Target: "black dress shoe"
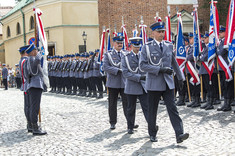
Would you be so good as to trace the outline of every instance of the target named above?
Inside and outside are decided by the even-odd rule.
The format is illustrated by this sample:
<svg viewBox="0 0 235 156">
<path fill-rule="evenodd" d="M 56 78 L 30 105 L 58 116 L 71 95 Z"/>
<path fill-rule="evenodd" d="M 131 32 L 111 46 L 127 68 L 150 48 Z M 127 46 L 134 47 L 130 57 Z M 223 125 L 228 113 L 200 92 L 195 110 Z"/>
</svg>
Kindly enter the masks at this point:
<svg viewBox="0 0 235 156">
<path fill-rule="evenodd" d="M 150 136 L 150 141 L 153 142 L 157 142 L 158 141 L 156 137 L 154 136 Z"/>
<path fill-rule="evenodd" d="M 111 124 L 110 129 L 113 130 L 116 128 L 115 125 L 116 124 Z"/>
<path fill-rule="evenodd" d="M 188 133 L 184 133 L 184 134 L 179 135 L 176 140 L 178 142 L 176 143 L 181 143 L 185 140 L 188 139 L 189 135 Z"/>
<path fill-rule="evenodd" d="M 140 126 L 138 125 L 134 125 L 134 127 L 132 128 L 136 129 Z"/>
<path fill-rule="evenodd" d="M 133 129 L 128 129 L 128 134 L 133 134 L 134 133 Z"/>
</svg>

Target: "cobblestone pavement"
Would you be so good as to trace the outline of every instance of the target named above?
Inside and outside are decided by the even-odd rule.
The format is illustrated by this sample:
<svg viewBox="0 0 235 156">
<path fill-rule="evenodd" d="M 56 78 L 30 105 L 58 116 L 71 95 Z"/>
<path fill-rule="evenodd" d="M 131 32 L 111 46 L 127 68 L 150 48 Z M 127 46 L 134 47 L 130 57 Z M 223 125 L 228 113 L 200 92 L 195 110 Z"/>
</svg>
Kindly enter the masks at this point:
<svg viewBox="0 0 235 156">
<path fill-rule="evenodd" d="M 147 125 L 145 121 L 141 110 L 138 103 L 136 122 L 140 127 L 131 135 L 127 134 L 126 125 L 120 102 L 118 106 L 118 122 L 114 131 L 109 130 L 107 103 L 107 95 L 104 99 L 97 100 L 93 98 L 88 98 L 73 96 L 58 95 L 50 93 L 43 93 L 41 106 L 42 118 L 42 126 L 49 134 L 45 136 L 32 136 L 32 134 L 26 132 L 26 122 L 23 110 L 23 93 L 15 89 L 10 89 L 7 91 L 0 89 L 0 155 L 105 155 L 134 155 L 169 155 L 171 156 L 176 155 L 183 156 L 196 155 L 200 156 L 209 155 L 235 155 L 235 114 L 232 112 L 218 112 L 215 110 L 205 111 L 198 108 L 194 109 L 185 107 L 179 107 L 179 111 L 184 123 L 185 132 L 190 133 L 190 138 L 181 144 L 176 144 L 176 140 L 169 119 L 165 106 L 160 105 L 158 115 L 158 124 L 160 128 L 158 134 L 158 142 L 154 143 L 150 143 L 147 131 Z"/>
</svg>

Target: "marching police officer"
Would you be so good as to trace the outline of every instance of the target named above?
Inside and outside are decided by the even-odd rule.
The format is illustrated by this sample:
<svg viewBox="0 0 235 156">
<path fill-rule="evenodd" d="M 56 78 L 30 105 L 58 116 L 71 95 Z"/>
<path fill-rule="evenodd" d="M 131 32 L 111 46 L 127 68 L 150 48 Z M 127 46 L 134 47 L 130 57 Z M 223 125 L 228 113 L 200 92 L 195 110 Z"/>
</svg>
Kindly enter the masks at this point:
<svg viewBox="0 0 235 156">
<path fill-rule="evenodd" d="M 175 87 L 172 73 L 175 71 L 179 81 L 179 87 L 182 88 L 183 86 L 182 76 L 180 70 L 173 53 L 173 44 L 167 41 L 163 41 L 165 31 L 164 26 L 164 22 L 157 22 L 150 26 L 151 30 L 152 28 L 152 33 L 154 37 L 154 40 L 150 42 L 143 46 L 142 51 L 140 57 L 140 67 L 143 71 L 147 72 L 146 83 L 146 88 L 148 92 L 148 105 L 149 103 L 148 112 L 148 130 L 150 137 L 151 142 L 157 142 L 156 134 L 157 132 L 156 121 L 158 106 L 159 101 L 161 96 L 162 96 L 167 108 L 171 123 L 175 131 L 177 143 L 181 143 L 189 137 L 189 133 L 184 133 L 183 124 L 176 107 L 174 99 L 174 89 Z M 173 67 L 174 71 L 170 68 Z"/>
<path fill-rule="evenodd" d="M 28 95 L 29 93 L 30 112 L 30 118 L 32 125 L 32 129 L 33 135 L 43 135 L 47 134 L 46 132 L 41 130 L 37 123 L 38 121 L 38 116 L 40 107 L 41 97 L 43 89 L 43 75 L 42 70 L 40 64 L 41 66 L 42 53 L 37 51 L 35 46 L 36 45 L 32 44 L 28 46 L 28 47 L 25 51 L 29 56 L 25 63 L 26 67 L 24 69 L 27 74 L 27 84 L 28 82 L 27 91 Z"/>
<path fill-rule="evenodd" d="M 127 106 L 127 118 L 128 132 L 129 134 L 133 134 L 133 130 L 135 121 L 136 105 L 137 97 L 139 98 L 140 102 L 146 121 L 148 121 L 148 110 L 147 95 L 147 91 L 145 87 L 145 85 L 146 73 L 142 71 L 139 67 L 139 56 L 140 56 L 139 52 L 142 38 L 138 37 L 135 37 L 130 39 L 132 51 L 130 53 L 126 53 L 124 57 L 122 57 L 122 66 L 123 76 L 127 79 L 126 82 L 124 92 L 127 96 L 128 105 Z"/>
<path fill-rule="evenodd" d="M 107 74 L 107 80 L 106 85 L 108 88 L 109 93 L 108 95 L 108 99 L 109 109 L 108 107 L 109 113 L 109 122 L 111 126 L 110 129 L 112 129 L 112 130 L 116 128 L 115 125 L 117 122 L 117 106 L 118 94 L 120 93 L 122 100 L 123 109 L 125 117 L 127 117 L 127 110 L 126 112 L 127 106 L 127 98 L 125 93 L 124 92 L 125 83 L 125 79 L 122 74 L 121 63 L 121 57 L 124 55 L 122 51 L 123 43 L 124 38 L 120 32 L 116 37 L 113 37 L 113 50 L 109 51 L 104 54 L 103 63 L 103 68 L 104 70 Z"/>
</svg>

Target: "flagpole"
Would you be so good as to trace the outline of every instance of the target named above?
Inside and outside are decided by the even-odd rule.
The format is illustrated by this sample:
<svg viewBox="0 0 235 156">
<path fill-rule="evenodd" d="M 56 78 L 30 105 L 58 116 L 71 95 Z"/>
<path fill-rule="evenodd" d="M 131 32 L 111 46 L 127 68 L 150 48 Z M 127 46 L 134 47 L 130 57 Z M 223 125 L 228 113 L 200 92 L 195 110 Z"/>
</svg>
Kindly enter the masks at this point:
<svg viewBox="0 0 235 156">
<path fill-rule="evenodd" d="M 203 100 L 204 99 L 203 94 L 203 82 L 202 75 L 200 75 L 201 87 L 201 100 Z"/>
<path fill-rule="evenodd" d="M 187 84 L 187 88 L 188 92 L 189 102 L 191 102 L 191 97 L 189 85 L 188 76 L 186 72 L 186 68 L 185 70 L 186 80 Z"/>
<path fill-rule="evenodd" d="M 217 73 L 218 81 L 219 92 L 220 100 L 222 95 L 221 88 L 220 78 L 219 65 L 218 60 L 218 56 L 216 56 L 217 63 L 217 67 L 218 75 Z"/>
<path fill-rule="evenodd" d="M 35 43 L 34 43 L 37 48 L 37 41 L 38 43 L 37 38 L 37 30 L 36 17 L 35 12 L 34 15 L 34 33 L 35 39 Z M 39 119 L 39 127 L 41 127 L 41 113 L 40 106 L 39 106 L 38 119 L 39 117 L 38 121 Z M 34 9 L 36 9 L 35 4 L 35 0 L 34 3 Z"/>
</svg>

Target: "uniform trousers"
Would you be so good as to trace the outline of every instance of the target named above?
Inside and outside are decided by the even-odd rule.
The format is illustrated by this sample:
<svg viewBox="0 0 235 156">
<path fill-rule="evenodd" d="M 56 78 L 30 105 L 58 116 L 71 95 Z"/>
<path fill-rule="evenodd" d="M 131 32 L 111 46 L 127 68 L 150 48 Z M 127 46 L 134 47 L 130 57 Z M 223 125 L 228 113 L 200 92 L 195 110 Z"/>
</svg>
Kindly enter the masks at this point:
<svg viewBox="0 0 235 156">
<path fill-rule="evenodd" d="M 7 79 L 3 79 L 3 83 L 5 87 L 5 90 L 9 89 L 8 88 L 8 84 Z"/>
<path fill-rule="evenodd" d="M 84 79 L 85 85 L 85 90 L 90 91 L 92 90 L 91 87 L 90 83 L 89 78 L 85 78 L 87 79 Z"/>
<path fill-rule="evenodd" d="M 184 96 L 184 98 L 187 92 L 187 82 L 185 81 L 183 81 L 183 87 L 180 91 L 179 86 L 178 80 L 176 75 L 175 78 L 175 85 L 178 89 L 179 96 Z M 175 94 L 176 94 L 176 93 L 175 92 Z"/>
<path fill-rule="evenodd" d="M 93 77 L 91 77 L 87 79 L 89 79 L 89 80 L 91 91 L 96 91 L 95 83 Z"/>
<path fill-rule="evenodd" d="M 193 85 L 190 81 L 189 83 L 190 91 L 192 96 L 196 97 L 200 97 L 200 84 L 193 83 Z M 189 74 L 188 75 L 188 78 L 189 82 L 192 76 Z"/>
<path fill-rule="evenodd" d="M 73 91 L 77 91 L 77 88 L 76 81 L 75 77 L 70 77 L 71 87 L 72 90 L 73 88 Z"/>
<path fill-rule="evenodd" d="M 76 81 L 77 89 L 81 90 L 82 89 L 81 85 L 82 86 L 81 82 L 83 80 L 80 78 L 76 78 Z"/>
<path fill-rule="evenodd" d="M 127 120 L 127 98 L 125 93 L 124 92 L 124 88 L 108 88 L 109 90 L 108 98 L 109 108 L 108 107 L 109 115 L 109 120 L 110 124 L 116 124 L 117 122 L 117 106 L 118 94 L 120 93 L 121 96 L 123 109 L 124 115 L 126 118 Z"/>
<path fill-rule="evenodd" d="M 233 99 L 234 97 L 234 81 L 233 80 L 229 81 L 226 81 L 225 79 L 224 84 L 224 89 L 223 94 L 225 99 Z M 225 75 L 225 72 L 223 72 L 222 74 L 221 72 L 221 76 L 223 74 L 222 78 L 223 77 L 227 77 Z"/>
<path fill-rule="evenodd" d="M 148 122 L 148 109 L 147 96 L 147 92 L 146 94 L 144 90 L 144 94 L 140 95 L 136 95 L 126 94 L 128 103 L 127 108 L 127 123 L 128 129 L 133 129 L 135 124 L 136 105 L 137 97 L 139 98 L 141 107 L 144 114 L 144 116 L 147 122 Z"/>
<path fill-rule="evenodd" d="M 220 75 L 220 80 L 221 90 L 222 96 L 224 96 L 224 92 L 226 92 L 225 80 L 226 80 L 225 72 L 223 71 L 219 71 Z"/>
<path fill-rule="evenodd" d="M 183 133 L 183 124 L 176 107 L 174 99 L 174 89 L 169 89 L 168 85 L 167 88 L 165 91 L 148 91 L 148 105 L 149 103 L 148 112 L 148 131 L 150 136 L 156 136 L 157 131 L 156 126 L 156 122 L 158 107 L 160 98 L 162 95 L 165 105 L 166 105 L 170 120 L 175 132 L 176 136 L 176 137 Z"/>
<path fill-rule="evenodd" d="M 29 94 L 25 92 L 23 92 L 24 96 L 24 111 L 26 118 L 29 123 L 31 123 L 30 114 L 30 105 L 29 98 Z"/>
<path fill-rule="evenodd" d="M 103 92 L 102 78 L 100 77 L 91 77 L 92 80 L 94 84 L 95 89 L 98 90 L 99 92 Z M 96 88 L 97 88 L 98 89 L 96 89 Z"/>
<path fill-rule="evenodd" d="M 42 89 L 40 88 L 30 88 L 28 91 L 29 96 L 30 110 L 30 118 L 32 123 L 35 124 L 38 122 L 38 115 L 40 107 L 41 97 L 42 93 Z"/>
<path fill-rule="evenodd" d="M 213 73 L 211 77 L 211 83 L 210 85 L 209 78 L 209 74 L 202 74 L 203 82 L 203 87 L 204 85 L 206 89 L 207 87 L 207 97 L 210 98 L 216 98 L 216 89 L 217 81 L 216 77 L 217 79 L 217 74 L 215 73 Z"/>
<path fill-rule="evenodd" d="M 16 77 L 16 83 L 18 90 L 21 86 L 21 78 Z"/>
</svg>

